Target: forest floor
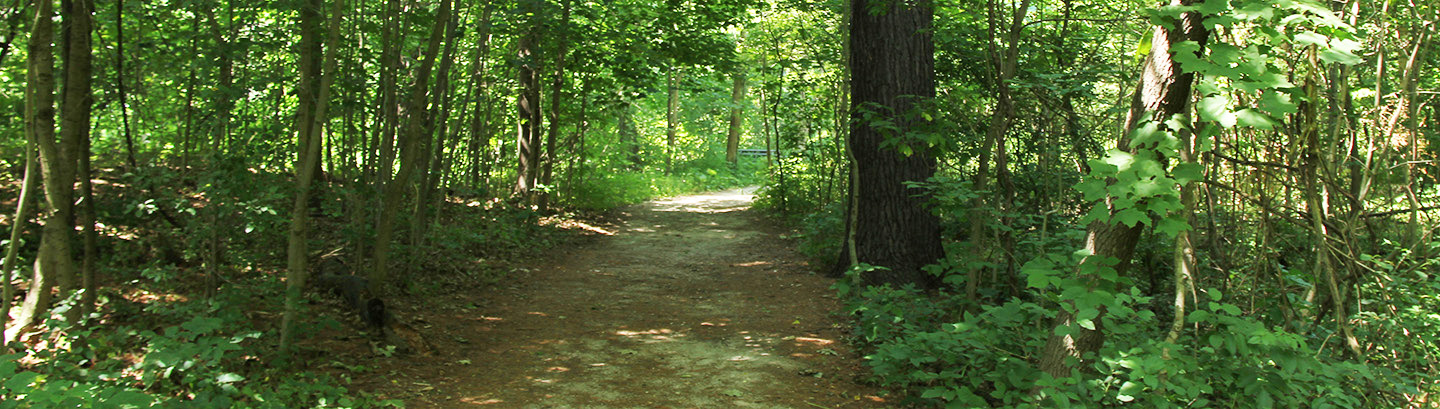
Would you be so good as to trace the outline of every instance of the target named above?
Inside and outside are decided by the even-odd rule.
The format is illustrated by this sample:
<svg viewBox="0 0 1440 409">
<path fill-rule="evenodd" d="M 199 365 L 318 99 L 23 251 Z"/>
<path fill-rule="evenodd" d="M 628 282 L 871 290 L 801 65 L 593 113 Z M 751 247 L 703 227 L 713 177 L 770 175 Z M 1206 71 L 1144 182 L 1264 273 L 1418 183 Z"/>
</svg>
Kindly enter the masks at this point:
<svg viewBox="0 0 1440 409">
<path fill-rule="evenodd" d="M 406 402 L 408 408 L 874 408 L 895 406 L 873 388 L 857 383 L 865 370 L 861 361 L 841 338 L 848 332 L 829 279 L 813 274 L 779 224 L 750 209 L 752 195 L 736 190 L 659 200 L 620 209 L 607 224 L 586 227 L 587 237 L 552 251 L 553 257 L 529 265 L 488 291 L 461 291 L 431 299 L 405 314 L 437 349 L 432 355 L 373 359 L 366 370 L 354 374 L 352 387 Z"/>
</svg>

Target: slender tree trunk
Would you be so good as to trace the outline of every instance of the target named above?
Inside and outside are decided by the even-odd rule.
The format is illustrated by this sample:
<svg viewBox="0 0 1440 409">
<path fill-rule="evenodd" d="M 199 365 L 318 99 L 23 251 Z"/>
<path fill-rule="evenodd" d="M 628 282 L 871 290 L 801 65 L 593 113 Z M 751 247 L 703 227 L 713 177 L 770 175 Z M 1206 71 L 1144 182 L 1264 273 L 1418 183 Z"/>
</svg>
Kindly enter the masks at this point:
<svg viewBox="0 0 1440 409">
<path fill-rule="evenodd" d="M 536 27 L 520 37 L 518 49 L 518 82 L 522 89 L 517 100 L 519 123 L 517 138 L 518 159 L 517 182 L 514 191 L 515 195 L 524 199 L 533 205 L 535 197 L 533 193 L 540 166 L 541 151 L 540 128 L 542 122 L 540 100 L 538 57 L 535 53 L 537 38 Z"/>
<path fill-rule="evenodd" d="M 116 84 L 122 123 L 122 132 L 125 140 L 127 165 L 133 170 L 137 168 L 134 145 L 130 127 L 128 104 L 128 98 L 124 80 L 125 76 L 124 63 L 125 59 L 124 46 L 124 21 L 123 14 L 125 0 L 116 0 L 116 57 L 115 61 L 116 67 Z"/>
<path fill-rule="evenodd" d="M 620 137 L 621 143 L 626 151 L 626 157 L 630 170 L 639 170 L 643 168 L 643 160 L 640 154 L 641 147 L 638 137 L 638 131 L 634 122 L 633 115 L 633 103 L 629 101 L 622 101 L 619 105 L 619 118 L 618 131 Z"/>
<path fill-rule="evenodd" d="M 1008 81 L 1014 75 L 1018 61 L 1021 36 L 1030 1 L 1024 0 L 1015 8 L 1004 39 L 1005 47 L 1003 51 L 995 49 L 995 42 L 1000 41 L 996 33 L 999 22 L 999 6 L 995 0 L 990 0 L 987 4 L 990 37 L 989 46 L 990 64 L 995 75 L 996 103 L 993 109 L 977 173 L 974 175 L 972 187 L 978 192 L 986 192 L 989 188 L 989 163 L 993 150 L 997 185 L 1001 185 L 998 193 L 981 194 L 972 200 L 971 206 L 970 247 L 978 260 L 992 260 L 997 256 L 1007 259 L 1000 261 L 1005 265 L 1010 265 L 1009 255 L 1003 239 L 999 251 L 991 251 L 989 224 L 992 220 L 992 212 L 1003 220 L 1008 209 L 1010 192 L 1008 172 L 1008 156 L 1006 140 L 1015 115 L 1012 89 Z M 966 293 L 972 307 L 978 306 L 977 291 L 981 279 L 979 267 L 967 270 Z M 985 201 L 986 196 L 993 199 L 988 210 Z M 1010 271 L 1006 269 L 1007 281 L 1013 283 Z"/>
<path fill-rule="evenodd" d="M 925 208 L 922 190 L 906 187 L 905 182 L 926 181 L 936 171 L 936 160 L 927 146 L 910 146 L 905 154 L 892 147 L 881 147 L 887 137 L 864 118 L 867 111 L 892 119 L 902 132 L 925 127 L 927 123 L 903 119 L 937 94 L 934 73 L 934 46 L 932 38 L 933 9 L 930 2 L 878 2 L 874 0 L 852 0 L 851 45 L 852 128 L 851 145 L 856 167 L 856 193 L 852 203 L 856 208 L 855 243 L 852 257 L 857 261 L 887 268 L 866 273 L 862 278 L 866 284 L 915 284 L 925 288 L 934 286 L 937 280 L 920 268 L 943 257 L 938 217 Z M 877 105 L 884 108 L 885 112 L 874 112 Z M 877 6 L 882 7 L 879 14 L 874 13 Z"/>
<path fill-rule="evenodd" d="M 426 171 L 419 180 L 418 193 L 414 206 L 411 221 L 411 244 L 413 248 L 419 249 L 424 245 L 432 211 L 432 197 L 436 196 L 436 189 L 443 175 L 443 164 L 446 135 L 449 131 L 448 122 L 453 92 L 450 86 L 450 73 L 457 45 L 456 38 L 459 32 L 457 28 L 459 18 L 451 18 L 446 30 L 445 45 L 437 74 L 433 100 L 427 113 L 431 120 L 427 120 L 422 143 L 426 146 L 424 157 L 420 163 Z M 443 199 L 443 193 L 438 196 Z"/>
<path fill-rule="evenodd" d="M 69 203 L 55 196 L 63 194 L 60 184 L 61 176 L 55 166 L 63 161 L 56 157 L 61 153 L 55 141 L 54 74 L 54 57 L 52 43 L 55 35 L 53 2 L 41 0 L 37 9 L 28 50 L 26 100 L 26 122 L 27 136 L 40 148 L 39 163 L 47 203 L 42 213 L 45 223 L 29 290 L 7 338 L 14 340 L 17 334 L 38 321 L 49 309 L 52 297 L 51 289 L 58 275 L 65 274 L 64 270 L 71 265 L 68 240 L 56 240 L 61 237 L 68 238 L 64 225 L 68 223 L 68 214 L 57 218 L 57 203 Z M 63 250 L 56 248 L 64 244 Z"/>
<path fill-rule="evenodd" d="M 422 146 L 419 142 L 424 126 L 427 97 L 429 90 L 429 80 L 450 15 L 452 1 L 442 0 L 426 47 L 426 51 L 416 71 L 414 84 L 406 107 L 407 117 L 404 142 L 401 151 L 400 169 L 396 177 L 387 184 L 382 198 L 383 204 L 377 223 L 373 265 L 370 271 L 368 280 L 371 292 L 379 293 L 389 281 L 389 260 L 394 231 L 394 216 L 400 208 L 406 190 L 415 171 Z"/>
<path fill-rule="evenodd" d="M 469 123 L 470 146 L 469 153 L 472 160 L 470 186 L 479 188 L 488 177 L 483 170 L 488 170 L 490 160 L 483 155 L 490 143 L 490 133 L 488 127 L 488 117 L 490 112 L 488 78 L 488 64 L 490 33 L 490 21 L 491 7 L 488 0 L 483 7 L 479 22 L 479 37 L 472 55 L 470 85 L 474 90 L 471 99 L 475 104 Z"/>
<path fill-rule="evenodd" d="M 551 189 L 540 194 L 537 207 L 542 212 L 547 211 L 554 192 L 552 183 L 554 168 L 554 164 L 558 157 L 556 150 L 556 144 L 557 136 L 560 130 L 560 109 L 563 93 L 565 78 L 565 66 L 569 37 L 569 28 L 571 9 L 571 0 L 564 0 L 557 41 L 558 45 L 555 56 L 555 71 L 551 89 L 551 95 L 549 128 L 546 138 L 541 183 Z"/>
<path fill-rule="evenodd" d="M 5 346 L 9 344 L 11 335 L 9 331 L 8 322 L 14 294 L 12 279 L 12 272 L 15 268 L 20 241 L 21 232 L 33 214 L 35 205 L 35 192 L 40 180 L 38 159 L 36 153 L 36 143 L 34 139 L 27 136 L 25 156 L 26 164 L 15 216 L 12 221 L 10 234 L 3 265 L 0 269 L 0 278 L 3 282 L 0 286 L 0 351 L 9 351 Z"/>
<path fill-rule="evenodd" d="M 388 0 L 387 2 L 381 61 L 382 66 L 380 78 L 380 107 L 381 115 L 376 119 L 382 121 L 377 133 L 379 156 L 376 165 L 376 173 L 382 182 L 391 180 L 395 157 L 396 136 L 399 125 L 399 113 L 400 105 L 398 93 L 398 79 L 400 67 L 400 49 L 403 45 L 400 23 L 404 13 L 399 0 Z"/>
<path fill-rule="evenodd" d="M 1151 51 L 1145 60 L 1139 85 L 1135 91 L 1117 145 L 1118 149 L 1132 151 L 1129 135 L 1141 122 L 1158 121 L 1186 112 L 1190 97 L 1193 74 L 1181 71 L 1179 65 L 1171 58 L 1170 45 L 1185 41 L 1198 41 L 1203 47 L 1208 34 L 1200 22 L 1201 16 L 1193 12 L 1184 14 L 1173 30 L 1164 26 L 1156 27 L 1153 33 Z M 1075 367 L 1067 358 L 1088 362 L 1104 343 L 1103 311 L 1093 320 L 1094 330 L 1079 326 L 1073 313 L 1073 302 L 1062 301 L 1072 306 L 1060 310 L 1053 322 L 1052 328 L 1038 365 L 1040 370 L 1057 378 L 1069 377 Z M 1120 261 L 1113 267 L 1122 278 L 1127 274 L 1136 243 L 1144 225 L 1138 223 L 1133 227 L 1101 220 L 1090 224 L 1087 230 L 1085 248 L 1091 253 L 1081 263 L 1097 263 L 1111 257 Z M 1111 212 L 1115 211 L 1109 197 L 1095 206 L 1106 206 Z M 1097 286 L 1102 284 L 1097 277 L 1086 275 L 1081 277 Z M 1183 0 L 1172 0 L 1172 5 L 1181 5 Z"/>
<path fill-rule="evenodd" d="M 308 277 L 308 208 L 312 184 L 318 170 L 323 132 L 328 119 L 327 113 L 330 91 L 337 65 L 336 59 L 343 1 L 333 0 L 327 35 L 322 46 L 320 27 L 322 0 L 307 0 L 300 12 L 301 44 L 298 116 L 296 124 L 297 134 L 296 195 L 292 210 L 287 251 L 287 287 L 281 329 L 280 349 L 287 350 L 293 345 L 295 324 L 299 310 L 299 302 Z"/>
<path fill-rule="evenodd" d="M 678 85 L 679 79 L 678 68 L 672 67 L 669 72 L 667 84 L 668 97 L 667 102 L 666 129 L 665 172 L 668 174 L 673 172 L 676 153 L 676 145 L 678 121 L 677 117 L 679 100 L 679 89 Z"/>
<path fill-rule="evenodd" d="M 733 169 L 738 165 L 738 150 L 742 121 L 742 114 L 743 110 L 741 105 L 744 101 L 746 89 L 746 78 L 743 73 L 737 72 L 734 76 L 732 88 L 732 95 L 729 120 L 729 124 L 726 143 L 726 160 Z"/>
<path fill-rule="evenodd" d="M 588 111 L 590 103 L 590 83 L 583 78 L 578 79 L 583 83 L 580 97 L 581 105 L 575 132 L 571 138 L 570 143 L 572 153 L 567 171 L 564 198 L 574 199 L 574 191 L 577 186 L 577 179 L 583 182 L 583 171 L 585 164 L 586 135 L 588 128 Z"/>
</svg>

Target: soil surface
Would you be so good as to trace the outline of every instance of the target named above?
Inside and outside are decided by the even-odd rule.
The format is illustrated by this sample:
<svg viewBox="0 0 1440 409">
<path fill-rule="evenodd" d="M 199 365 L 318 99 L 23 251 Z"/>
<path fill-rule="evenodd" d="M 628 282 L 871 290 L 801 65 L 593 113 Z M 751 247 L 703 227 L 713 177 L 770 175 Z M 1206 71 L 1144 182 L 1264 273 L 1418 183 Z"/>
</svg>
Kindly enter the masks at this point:
<svg viewBox="0 0 1440 409">
<path fill-rule="evenodd" d="M 356 388 L 372 391 L 384 398 L 403 399 L 409 408 L 870 408 L 894 406 L 873 389 L 856 383 L 864 374 L 861 361 L 840 338 L 846 333 L 830 281 L 811 272 L 777 223 L 748 208 L 753 197 L 744 190 L 736 190 L 659 200 L 622 209 L 612 225 L 583 226 L 592 233 L 578 243 L 559 248 L 551 259 L 522 268 L 493 290 L 457 293 L 429 301 L 406 315 L 437 349 L 428 356 L 376 357 L 370 367 L 354 375 Z"/>
</svg>

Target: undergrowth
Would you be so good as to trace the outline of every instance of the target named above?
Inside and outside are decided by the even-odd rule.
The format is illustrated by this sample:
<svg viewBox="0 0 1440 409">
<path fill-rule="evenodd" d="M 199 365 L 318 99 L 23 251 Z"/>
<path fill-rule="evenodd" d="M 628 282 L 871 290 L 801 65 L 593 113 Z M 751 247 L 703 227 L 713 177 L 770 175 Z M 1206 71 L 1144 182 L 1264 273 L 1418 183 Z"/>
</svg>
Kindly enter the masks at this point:
<svg viewBox="0 0 1440 409">
<path fill-rule="evenodd" d="M 403 403 L 350 386 L 364 371 L 361 366 L 344 364 L 346 354 L 329 351 L 314 338 L 301 339 L 293 352 L 277 350 L 284 251 L 289 216 L 284 214 L 294 193 L 287 174 L 258 171 L 220 160 L 212 167 L 181 172 L 168 168 L 147 168 L 132 173 L 102 172 L 96 201 L 103 227 L 99 236 L 99 307 L 79 324 L 58 319 L 74 302 L 61 302 L 41 328 L 3 350 L 15 353 L 0 356 L 0 408 L 364 408 L 403 407 Z M 512 263 L 533 256 L 561 242 L 567 234 L 534 211 L 500 201 L 452 198 L 433 216 L 425 243 L 414 243 L 402 232 L 393 257 L 412 272 L 393 292 L 419 298 L 456 289 L 481 287 L 503 281 Z M 312 266 L 333 257 L 357 275 L 365 270 L 354 263 L 351 243 L 374 241 L 368 222 L 357 225 L 345 215 L 362 187 L 331 183 L 312 206 Z M 333 313 L 349 314 L 323 307 L 324 294 L 310 292 L 297 333 L 310 335 L 350 332 Z M 33 258 L 35 243 L 22 245 L 20 259 Z M 395 225 L 410 227 L 410 212 L 400 212 Z"/>
</svg>

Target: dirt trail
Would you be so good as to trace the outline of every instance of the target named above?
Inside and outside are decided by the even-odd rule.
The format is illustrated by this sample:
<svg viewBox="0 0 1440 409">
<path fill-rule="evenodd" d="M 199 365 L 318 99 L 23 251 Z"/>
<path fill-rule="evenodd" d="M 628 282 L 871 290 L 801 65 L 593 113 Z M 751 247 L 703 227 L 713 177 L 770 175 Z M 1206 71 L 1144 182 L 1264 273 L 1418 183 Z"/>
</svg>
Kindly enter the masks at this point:
<svg viewBox="0 0 1440 409">
<path fill-rule="evenodd" d="M 405 399 L 409 408 L 868 408 L 892 406 L 871 389 L 854 383 L 861 370 L 859 361 L 840 338 L 844 332 L 831 312 L 840 308 L 826 279 L 811 274 L 772 221 L 749 209 L 751 196 L 740 190 L 660 200 L 623 209 L 616 226 L 594 228 L 596 236 L 507 280 L 513 285 L 488 294 L 466 294 L 438 300 L 416 313 L 440 351 L 436 356 L 391 359 L 379 368 L 385 380 L 358 381 L 385 396 Z"/>
</svg>

